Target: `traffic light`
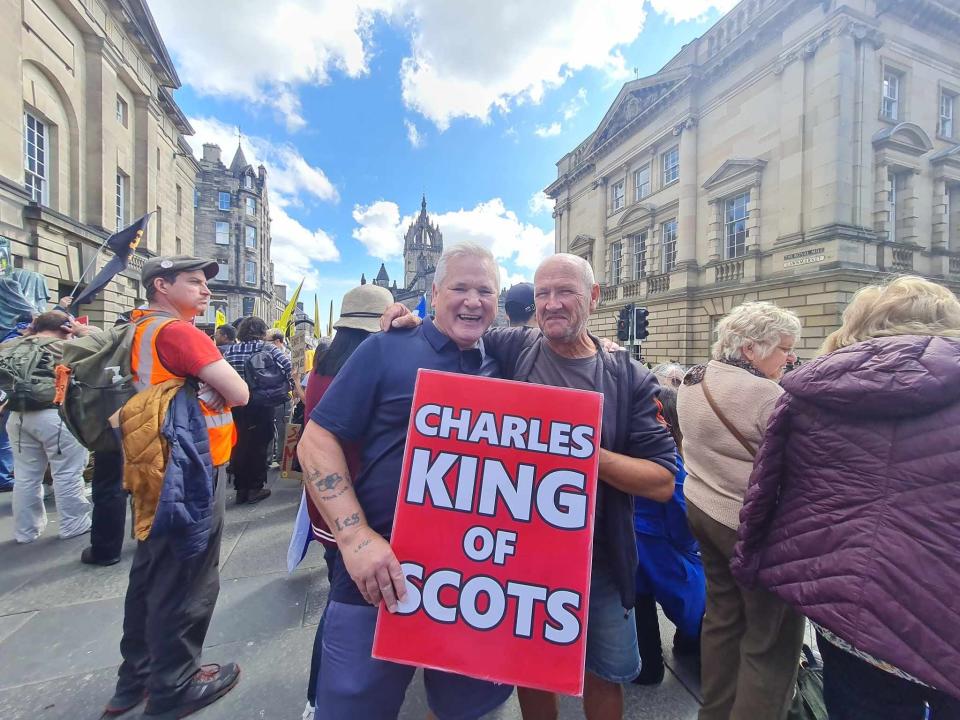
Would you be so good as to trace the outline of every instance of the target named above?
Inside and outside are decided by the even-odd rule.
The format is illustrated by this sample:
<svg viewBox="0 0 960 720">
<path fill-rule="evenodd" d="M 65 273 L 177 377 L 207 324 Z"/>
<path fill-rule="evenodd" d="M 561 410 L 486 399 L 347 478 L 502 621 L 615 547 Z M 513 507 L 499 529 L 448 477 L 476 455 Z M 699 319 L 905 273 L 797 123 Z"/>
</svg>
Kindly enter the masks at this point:
<svg viewBox="0 0 960 720">
<path fill-rule="evenodd" d="M 617 339 L 622 342 L 630 340 L 630 314 L 631 310 L 629 306 L 625 306 L 619 310 L 619 317 L 617 321 Z"/>
<path fill-rule="evenodd" d="M 649 312 L 647 308 L 643 307 L 639 307 L 634 309 L 634 336 L 636 340 L 645 340 L 649 335 L 648 324 L 648 318 Z"/>
</svg>

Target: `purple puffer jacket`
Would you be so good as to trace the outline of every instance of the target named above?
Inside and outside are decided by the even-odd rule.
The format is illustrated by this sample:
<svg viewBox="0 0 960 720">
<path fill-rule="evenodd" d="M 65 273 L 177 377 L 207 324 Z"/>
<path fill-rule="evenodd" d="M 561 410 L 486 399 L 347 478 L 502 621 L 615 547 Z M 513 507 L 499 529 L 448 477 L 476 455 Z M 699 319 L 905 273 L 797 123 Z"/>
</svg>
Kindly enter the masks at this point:
<svg viewBox="0 0 960 720">
<path fill-rule="evenodd" d="M 863 342 L 826 355 L 788 374 L 781 382 L 785 392 L 774 411 L 746 493 L 732 571 L 743 586 L 767 588 L 815 622 L 871 656 L 886 661 L 933 687 L 960 698 L 960 367 L 960 340 L 940 337 L 900 336 Z"/>
</svg>

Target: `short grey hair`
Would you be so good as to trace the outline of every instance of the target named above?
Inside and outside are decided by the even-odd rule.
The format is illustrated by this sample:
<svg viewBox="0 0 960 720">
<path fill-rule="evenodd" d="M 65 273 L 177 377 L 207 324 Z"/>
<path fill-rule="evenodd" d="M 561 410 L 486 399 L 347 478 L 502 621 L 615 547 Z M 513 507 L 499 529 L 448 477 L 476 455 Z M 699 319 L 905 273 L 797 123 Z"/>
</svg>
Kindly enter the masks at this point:
<svg viewBox="0 0 960 720">
<path fill-rule="evenodd" d="M 562 260 L 570 263 L 576 267 L 580 272 L 582 281 L 588 294 L 589 294 L 594 284 L 596 284 L 595 275 L 592 266 L 587 260 L 580 256 L 568 253 L 557 253 L 546 258 L 541 262 L 540 267 L 554 259 Z"/>
<path fill-rule="evenodd" d="M 471 241 L 462 241 L 445 249 L 437 263 L 434 275 L 434 283 L 440 288 L 445 278 L 449 261 L 453 258 L 471 258 L 487 262 L 493 274 L 495 288 L 499 292 L 500 283 L 499 274 L 499 267 L 491 251 L 481 244 Z"/>
<path fill-rule="evenodd" d="M 761 359 L 767 357 L 781 341 L 783 335 L 792 336 L 797 342 L 800 338 L 802 328 L 800 318 L 793 312 L 766 301 L 757 301 L 740 304 L 719 321 L 716 329 L 717 339 L 712 348 L 712 359 L 717 360 L 739 360 L 744 359 L 742 351 L 745 346 L 753 345 Z"/>
<path fill-rule="evenodd" d="M 682 382 L 687 370 L 680 364 L 672 362 L 666 362 L 659 364 L 652 368 L 651 373 L 661 381 L 666 380 L 672 381 L 675 379 Z M 679 385 L 679 382 L 675 383 L 671 382 L 671 386 Z"/>
</svg>

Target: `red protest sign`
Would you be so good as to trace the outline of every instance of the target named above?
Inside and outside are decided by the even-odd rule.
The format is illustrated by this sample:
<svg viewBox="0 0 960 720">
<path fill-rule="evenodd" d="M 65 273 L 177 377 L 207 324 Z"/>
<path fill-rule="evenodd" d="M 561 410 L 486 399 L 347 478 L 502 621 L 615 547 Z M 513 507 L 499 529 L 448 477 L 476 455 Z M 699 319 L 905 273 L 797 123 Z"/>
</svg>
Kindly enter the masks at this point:
<svg viewBox="0 0 960 720">
<path fill-rule="evenodd" d="M 418 372 L 391 544 L 407 579 L 408 598 L 394 615 L 381 606 L 373 648 L 375 658 L 439 669 L 493 681 L 582 695 L 602 398 L 598 393 L 422 370 Z"/>
</svg>

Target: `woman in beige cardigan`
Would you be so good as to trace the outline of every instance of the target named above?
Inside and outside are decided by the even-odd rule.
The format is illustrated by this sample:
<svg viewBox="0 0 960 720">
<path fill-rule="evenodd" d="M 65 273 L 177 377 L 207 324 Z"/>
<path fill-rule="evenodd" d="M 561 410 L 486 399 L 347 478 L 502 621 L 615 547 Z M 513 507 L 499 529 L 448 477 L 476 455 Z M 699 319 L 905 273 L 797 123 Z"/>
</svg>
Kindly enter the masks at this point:
<svg viewBox="0 0 960 720">
<path fill-rule="evenodd" d="M 756 452 L 762 440 L 773 408 L 782 392 L 778 382 L 787 363 L 796 360 L 794 345 L 800 338 L 801 324 L 796 314 L 767 302 L 749 302 L 737 307 L 719 322 L 711 362 L 691 368 L 678 392 L 678 408 L 688 474 L 685 489 L 690 526 L 700 545 L 707 584 L 707 600 L 701 640 L 703 705 L 698 720 L 780 720 L 785 717 L 792 698 L 805 621 L 769 592 L 743 590 L 733 578 L 728 567 L 736 541 L 740 512 Z"/>
</svg>

